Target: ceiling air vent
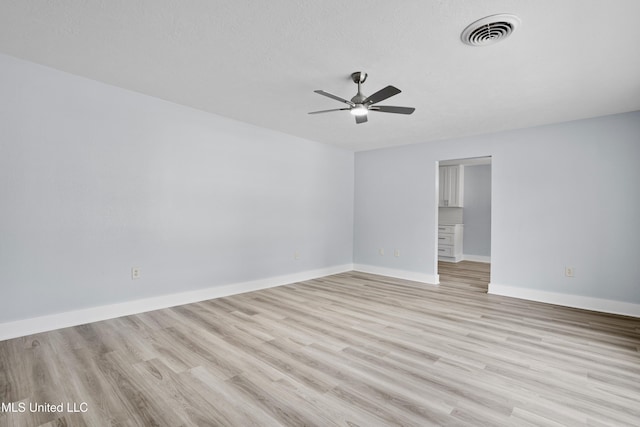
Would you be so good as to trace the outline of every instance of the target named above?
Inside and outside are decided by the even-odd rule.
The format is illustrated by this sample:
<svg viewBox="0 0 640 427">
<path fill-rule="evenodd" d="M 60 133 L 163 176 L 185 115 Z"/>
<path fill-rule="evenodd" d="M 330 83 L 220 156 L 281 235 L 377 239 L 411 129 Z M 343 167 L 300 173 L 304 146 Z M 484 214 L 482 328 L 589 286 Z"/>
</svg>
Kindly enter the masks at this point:
<svg viewBox="0 0 640 427">
<path fill-rule="evenodd" d="M 461 40 L 466 44 L 472 46 L 484 46 L 495 43 L 504 39 L 513 33 L 521 22 L 517 16 L 508 14 L 497 14 L 480 19 L 467 26 L 461 35 Z"/>
</svg>

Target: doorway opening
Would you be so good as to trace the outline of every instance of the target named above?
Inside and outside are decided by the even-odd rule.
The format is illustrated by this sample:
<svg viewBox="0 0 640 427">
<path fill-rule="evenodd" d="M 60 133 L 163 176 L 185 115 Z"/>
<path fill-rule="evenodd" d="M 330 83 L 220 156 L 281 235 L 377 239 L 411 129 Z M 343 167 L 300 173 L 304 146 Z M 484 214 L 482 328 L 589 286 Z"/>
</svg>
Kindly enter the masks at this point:
<svg viewBox="0 0 640 427">
<path fill-rule="evenodd" d="M 442 160 L 438 162 L 439 179 L 438 192 L 437 250 L 438 255 L 437 270 L 441 284 L 466 288 L 470 290 L 487 293 L 490 278 L 491 248 L 491 201 L 492 160 L 490 156 Z"/>
</svg>

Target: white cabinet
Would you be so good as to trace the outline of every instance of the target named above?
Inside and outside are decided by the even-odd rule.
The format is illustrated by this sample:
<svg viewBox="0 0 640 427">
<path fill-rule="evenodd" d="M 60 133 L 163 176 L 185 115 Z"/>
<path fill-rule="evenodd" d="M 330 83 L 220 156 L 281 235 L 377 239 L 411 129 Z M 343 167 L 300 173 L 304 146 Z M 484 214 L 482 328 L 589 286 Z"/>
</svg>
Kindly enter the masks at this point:
<svg viewBox="0 0 640 427">
<path fill-rule="evenodd" d="M 452 224 L 448 225 L 442 224 L 438 226 L 438 259 L 442 261 L 457 262 L 461 261 L 463 257 L 463 224 Z"/>
<path fill-rule="evenodd" d="M 464 166 L 460 165 L 456 165 L 452 166 L 440 166 L 439 171 L 439 207 L 463 207 L 464 191 Z"/>
</svg>

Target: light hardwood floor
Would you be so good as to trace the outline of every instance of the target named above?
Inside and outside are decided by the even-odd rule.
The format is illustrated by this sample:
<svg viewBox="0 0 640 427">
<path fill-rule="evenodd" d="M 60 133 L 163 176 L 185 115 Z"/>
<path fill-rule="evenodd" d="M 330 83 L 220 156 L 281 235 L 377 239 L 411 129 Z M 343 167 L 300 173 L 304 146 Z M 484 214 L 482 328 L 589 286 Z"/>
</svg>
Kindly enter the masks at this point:
<svg viewBox="0 0 640 427">
<path fill-rule="evenodd" d="M 186 426 L 205 425 L 228 426 L 426 426 L 430 425 L 511 426 L 610 426 L 640 426 L 640 319 L 602 314 L 485 294 L 489 265 L 467 262 L 440 265 L 440 287 L 354 272 L 266 290 L 106 321 L 0 342 L 0 403 L 25 404 L 26 413 L 0 413 L 0 426 Z M 86 403 L 86 413 L 29 413 L 30 403 Z"/>
</svg>

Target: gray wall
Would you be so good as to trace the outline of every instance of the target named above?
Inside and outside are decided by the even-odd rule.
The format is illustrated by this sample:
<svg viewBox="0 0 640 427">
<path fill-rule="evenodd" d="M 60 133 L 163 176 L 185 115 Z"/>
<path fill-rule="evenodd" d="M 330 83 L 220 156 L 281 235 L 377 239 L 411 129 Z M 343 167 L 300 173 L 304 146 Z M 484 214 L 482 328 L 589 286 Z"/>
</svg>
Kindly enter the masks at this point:
<svg viewBox="0 0 640 427">
<path fill-rule="evenodd" d="M 436 274 L 437 160 L 492 156 L 492 216 L 491 281 L 495 284 L 636 303 L 640 303 L 640 193 L 637 186 L 640 182 L 640 111 L 624 114 L 480 136 L 356 153 L 354 263 L 386 268 L 398 268 L 427 275 Z M 399 247 L 402 257 L 379 256 L 376 247 Z M 564 266 L 575 267 L 576 278 L 564 278 Z"/>
<path fill-rule="evenodd" d="M 353 153 L 230 120 L 0 55 L 0 253 L 0 322 L 22 319 L 53 313 L 348 264 L 352 262 L 353 212 Z M 131 281 L 130 268 L 141 267 L 142 279 Z"/>
<path fill-rule="evenodd" d="M 465 167 L 464 176 L 464 232 L 463 251 L 465 255 L 474 255 L 488 257 L 491 255 L 491 165 L 470 165 Z"/>
<path fill-rule="evenodd" d="M 640 191 L 640 112 L 630 113 L 516 131 L 358 153 L 352 153 L 233 121 L 0 55 L 0 288 L 0 322 L 324 268 L 355 263 L 434 275 L 436 271 L 437 165 L 438 160 L 492 155 L 492 283 L 640 303 Z M 142 279 L 131 281 L 129 268 L 142 267 Z M 564 266 L 575 267 L 576 278 L 564 278 Z M 384 257 L 378 254 L 379 247 L 387 248 Z"/>
</svg>

